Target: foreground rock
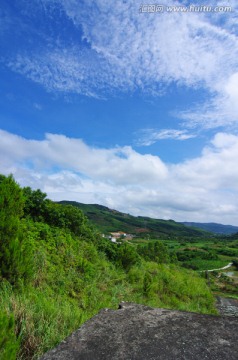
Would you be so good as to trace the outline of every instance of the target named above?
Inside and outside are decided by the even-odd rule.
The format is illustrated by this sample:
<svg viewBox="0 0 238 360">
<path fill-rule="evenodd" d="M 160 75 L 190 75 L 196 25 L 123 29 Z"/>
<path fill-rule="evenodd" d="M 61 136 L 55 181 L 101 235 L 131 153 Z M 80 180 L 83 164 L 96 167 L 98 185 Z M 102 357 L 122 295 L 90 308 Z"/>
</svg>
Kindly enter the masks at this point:
<svg viewBox="0 0 238 360">
<path fill-rule="evenodd" d="M 88 321 L 78 330 L 71 335 L 56 348 L 50 351 L 43 356 L 41 360 L 152 360 L 158 359 L 163 360 L 203 360 L 207 359 L 212 360 L 237 360 L 238 352 L 238 318 L 205 315 L 162 309 L 157 309 L 135 304 L 127 303 L 122 303 L 118 310 L 102 310 L 99 314 Z"/>
</svg>

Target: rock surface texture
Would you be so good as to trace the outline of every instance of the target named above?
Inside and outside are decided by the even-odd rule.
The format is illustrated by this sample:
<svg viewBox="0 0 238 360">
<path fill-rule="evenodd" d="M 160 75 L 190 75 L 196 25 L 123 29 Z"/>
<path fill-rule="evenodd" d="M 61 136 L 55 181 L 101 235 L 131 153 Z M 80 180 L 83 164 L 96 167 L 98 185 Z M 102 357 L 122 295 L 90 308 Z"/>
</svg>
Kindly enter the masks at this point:
<svg viewBox="0 0 238 360">
<path fill-rule="evenodd" d="M 238 318 L 234 317 L 214 316 L 155 308 L 129 303 L 122 303 L 117 310 L 103 310 L 97 315 L 88 321 L 78 330 L 70 336 L 57 347 L 44 355 L 40 360 L 158 360 L 227 360 L 238 360 Z"/>
</svg>

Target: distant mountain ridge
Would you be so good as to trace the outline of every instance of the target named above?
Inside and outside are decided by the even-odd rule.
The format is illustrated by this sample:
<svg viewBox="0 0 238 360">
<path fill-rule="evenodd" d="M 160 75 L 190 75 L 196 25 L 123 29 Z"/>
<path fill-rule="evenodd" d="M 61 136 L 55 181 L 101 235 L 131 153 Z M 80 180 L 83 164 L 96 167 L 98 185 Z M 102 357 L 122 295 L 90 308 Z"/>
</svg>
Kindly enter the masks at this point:
<svg viewBox="0 0 238 360">
<path fill-rule="evenodd" d="M 82 210 L 93 225 L 102 233 L 108 233 L 118 231 L 122 231 L 126 233 L 139 235 L 142 237 L 159 238 L 182 237 L 188 238 L 195 237 L 211 237 L 212 234 L 202 229 L 195 228 L 170 220 L 163 220 L 140 216 L 135 216 L 117 211 L 101 205 L 95 204 L 85 204 L 72 201 L 60 201 L 59 203 L 67 205 L 72 205 Z"/>
<path fill-rule="evenodd" d="M 230 235 L 238 232 L 238 226 L 229 225 L 225 225 L 217 223 L 205 223 L 187 222 L 180 223 L 186 226 L 189 226 L 201 229 L 217 234 L 226 235 Z"/>
</svg>

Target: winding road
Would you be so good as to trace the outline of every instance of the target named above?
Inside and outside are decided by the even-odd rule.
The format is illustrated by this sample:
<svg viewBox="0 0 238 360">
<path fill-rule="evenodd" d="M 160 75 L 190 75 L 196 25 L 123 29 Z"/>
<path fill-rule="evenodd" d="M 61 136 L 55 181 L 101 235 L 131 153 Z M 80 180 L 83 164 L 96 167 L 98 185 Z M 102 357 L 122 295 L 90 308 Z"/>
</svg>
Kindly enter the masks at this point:
<svg viewBox="0 0 238 360">
<path fill-rule="evenodd" d="M 204 271 L 208 271 L 209 272 L 223 270 L 227 269 L 233 265 L 233 262 L 232 262 L 227 265 L 221 268 L 208 270 L 204 270 Z"/>
</svg>

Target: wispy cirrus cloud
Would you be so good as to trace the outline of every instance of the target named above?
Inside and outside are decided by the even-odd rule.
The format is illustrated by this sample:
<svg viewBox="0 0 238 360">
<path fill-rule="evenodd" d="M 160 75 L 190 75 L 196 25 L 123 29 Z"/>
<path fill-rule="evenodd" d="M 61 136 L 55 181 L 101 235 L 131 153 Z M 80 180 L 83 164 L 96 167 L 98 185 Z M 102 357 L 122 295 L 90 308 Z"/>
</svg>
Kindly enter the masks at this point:
<svg viewBox="0 0 238 360">
<path fill-rule="evenodd" d="M 186 130 L 168 129 L 157 130 L 155 129 L 144 129 L 139 132 L 139 138 L 137 141 L 137 145 L 142 146 L 149 146 L 155 143 L 160 140 L 170 139 L 171 140 L 181 140 L 179 141 L 187 140 L 193 138 L 195 138 L 197 135 L 190 133 Z"/>
<path fill-rule="evenodd" d="M 91 97 L 100 97 L 104 90 L 107 82 L 110 83 L 111 72 L 106 70 L 108 66 L 103 59 L 94 52 L 90 52 L 86 49 L 80 49 L 78 46 L 77 49 L 73 48 L 66 49 L 66 48 L 47 51 L 39 51 L 30 57 L 26 54 L 20 54 L 13 60 L 8 61 L 7 65 L 11 69 L 22 74 L 31 80 L 44 86 L 47 91 L 54 92 L 73 93 L 85 95 Z M 101 68 L 103 68 L 105 72 L 103 76 Z"/>
<path fill-rule="evenodd" d="M 225 83 L 228 75 L 233 75 L 233 69 L 237 69 L 237 38 L 227 30 L 213 24 L 212 20 L 205 15 L 192 13 L 188 14 L 171 13 L 167 14 L 138 14 L 138 3 L 134 1 L 111 6 L 102 1 L 94 1 L 90 3 L 82 2 L 80 8 L 75 2 L 61 1 L 69 17 L 73 19 L 76 24 L 81 24 L 84 32 L 84 38 L 90 43 L 91 47 L 107 61 L 114 75 L 114 82 L 121 78 L 125 79 L 125 88 L 132 87 L 155 93 L 158 89 L 173 82 L 190 87 L 201 87 L 213 92 L 220 92 L 217 88 L 219 82 Z"/>
<path fill-rule="evenodd" d="M 101 54 L 112 66 L 116 66 L 124 71 L 124 76 L 129 78 L 136 82 L 136 79 L 143 80 L 144 84 L 148 81 L 153 83 L 161 80 L 165 82 L 175 81 L 192 86 L 204 85 L 213 90 L 217 81 L 227 76 L 227 72 L 233 73 L 232 68 L 237 68 L 236 54 L 237 56 L 237 37 L 229 31 L 229 27 L 225 28 L 218 25 L 211 14 L 194 13 L 184 14 L 174 12 L 159 14 L 139 14 L 138 9 L 138 1 L 132 1 L 112 5 L 103 1 L 93 1 L 89 3 L 85 0 L 80 2 L 60 0 L 67 14 L 75 23 L 82 26 L 85 38 L 97 52 Z M 177 1 L 170 1 L 171 4 L 178 5 Z"/>
<path fill-rule="evenodd" d="M 185 120 L 184 126 L 195 127 L 199 126 L 206 129 L 220 127 L 224 126 L 232 128 L 238 121 L 238 72 L 234 72 L 224 83 L 221 84 L 218 92 L 210 99 L 208 99 L 205 103 L 194 105 L 196 106 L 188 110 L 182 111 L 174 115 Z"/>
<path fill-rule="evenodd" d="M 171 85 L 204 90 L 203 103 L 188 104 L 185 110 L 173 113 L 183 121 L 183 127 L 199 127 L 204 129 L 225 126 L 237 126 L 238 115 L 237 100 L 238 49 L 237 4 L 234 0 L 229 2 L 234 12 L 222 13 L 191 12 L 187 13 L 174 12 L 154 13 L 139 13 L 138 1 L 134 0 L 112 3 L 101 0 L 34 0 L 30 3 L 24 0 L 19 7 L 19 19 L 15 13 L 14 18 L 19 25 L 22 40 L 25 34 L 32 45 L 30 49 L 27 42 L 17 41 L 14 52 L 2 52 L 1 62 L 13 71 L 41 85 L 49 92 L 77 94 L 98 98 L 104 98 L 112 95 L 139 92 L 157 96 L 164 95 Z M 8 35 L 17 32 L 5 13 L 1 20 L 3 30 L 7 28 Z M 186 5 L 187 1 L 170 1 L 168 5 Z M 228 5 L 223 2 L 210 1 L 206 5 Z M 73 35 L 68 38 L 67 27 Z M 27 17 L 27 21 L 20 16 L 24 13 Z M 39 26 L 35 28 L 36 18 Z"/>
</svg>

